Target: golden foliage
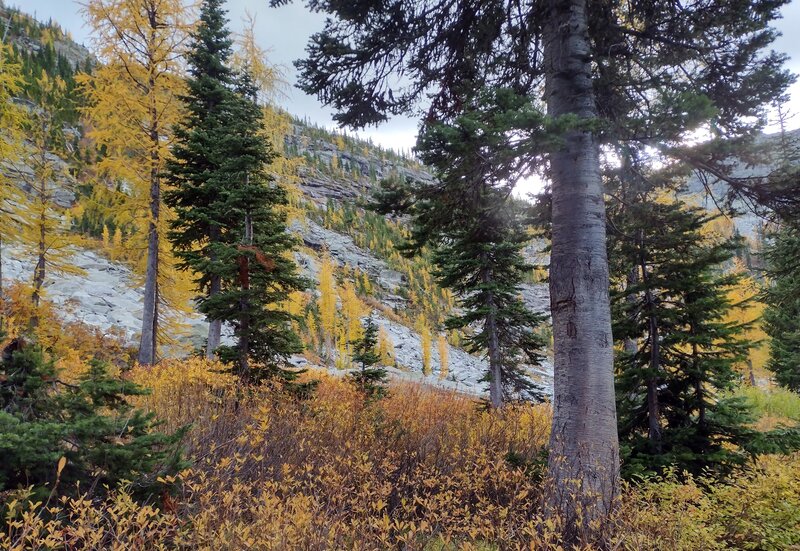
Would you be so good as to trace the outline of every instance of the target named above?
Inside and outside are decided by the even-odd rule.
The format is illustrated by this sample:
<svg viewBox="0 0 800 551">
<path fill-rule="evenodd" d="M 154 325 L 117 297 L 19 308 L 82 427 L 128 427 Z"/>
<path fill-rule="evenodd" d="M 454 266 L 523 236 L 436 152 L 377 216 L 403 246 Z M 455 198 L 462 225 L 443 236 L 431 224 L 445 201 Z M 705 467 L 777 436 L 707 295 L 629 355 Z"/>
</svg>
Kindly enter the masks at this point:
<svg viewBox="0 0 800 551">
<path fill-rule="evenodd" d="M 473 549 L 562 549 L 554 534 L 558 519 L 544 519 L 540 508 L 542 463 L 540 458 L 548 439 L 550 412 L 547 406 L 513 405 L 496 412 L 479 409 L 470 397 L 405 383 L 394 384 L 389 397 L 367 407 L 349 383 L 321 372 L 312 375 L 321 381 L 315 394 L 302 402 L 272 386 L 245 392 L 216 363 L 193 359 L 132 370 L 131 378 L 154 388 L 139 404 L 159 414 L 171 429 L 195 421 L 187 446 L 195 465 L 177 478 L 177 493 L 143 505 L 133 502 L 125 486 L 116 490 L 103 502 L 65 498 L 56 503 L 27 505 L 9 495 L 3 512 L 10 526 L 0 537 L 0 549 L 60 547 L 88 549 L 401 549 L 416 550 Z M 637 487 L 626 487 L 605 530 L 605 545 L 618 550 L 789 549 L 800 544 L 800 456 L 762 458 L 756 469 L 726 485 L 709 485 L 701 479 L 680 483 L 671 475 Z"/>
<path fill-rule="evenodd" d="M 438 338 L 439 363 L 440 367 L 439 372 L 439 379 L 445 379 L 449 373 L 448 343 L 445 334 L 440 334 Z"/>
</svg>

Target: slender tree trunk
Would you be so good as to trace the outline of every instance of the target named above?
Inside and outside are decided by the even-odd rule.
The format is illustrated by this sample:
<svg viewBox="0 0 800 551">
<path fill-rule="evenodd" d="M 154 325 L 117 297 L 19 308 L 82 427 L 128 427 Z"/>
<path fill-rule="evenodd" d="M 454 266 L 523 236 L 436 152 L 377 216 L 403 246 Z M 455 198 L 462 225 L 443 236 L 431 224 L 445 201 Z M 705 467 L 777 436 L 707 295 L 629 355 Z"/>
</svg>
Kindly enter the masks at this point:
<svg viewBox="0 0 800 551">
<path fill-rule="evenodd" d="M 241 257 L 240 275 L 243 296 L 240 301 L 240 309 L 241 315 L 240 320 L 239 353 L 240 372 L 241 376 L 244 381 L 249 381 L 250 377 L 249 358 L 249 352 L 250 344 L 249 340 L 250 328 L 250 307 L 249 300 L 247 295 L 250 287 L 249 282 L 249 258 L 243 250 Z M 245 216 L 244 227 L 244 237 L 243 241 L 245 246 L 250 246 L 253 242 L 253 229 L 251 216 L 248 212 Z M 244 277 L 241 276 L 243 272 Z"/>
<path fill-rule="evenodd" d="M 46 206 L 46 182 L 42 181 L 41 186 L 39 190 L 40 212 L 38 223 L 39 232 L 37 246 L 37 263 L 34 269 L 32 300 L 34 308 L 29 324 L 31 328 L 38 327 L 40 321 L 38 311 L 40 305 L 41 293 L 46 274 L 46 223 L 47 219 Z"/>
<path fill-rule="evenodd" d="M 503 404 L 502 365 L 500 348 L 497 329 L 496 308 L 493 294 L 490 290 L 487 294 L 486 302 L 487 312 L 485 320 L 485 329 L 488 335 L 487 343 L 489 364 L 489 385 L 490 403 L 492 408 L 500 408 Z M 490 268 L 484 268 L 481 278 L 482 282 L 488 285 L 493 280 Z M 488 262 L 487 253 L 481 253 L 481 260 L 484 265 Z"/>
<path fill-rule="evenodd" d="M 144 294 L 144 304 L 141 336 L 138 357 L 139 363 L 143 365 L 151 365 L 155 363 L 157 356 L 158 308 L 159 241 L 160 191 L 159 164 L 159 136 L 157 130 L 157 116 L 154 105 L 151 114 L 153 118 L 150 135 L 151 142 L 150 197 L 149 207 L 150 213 L 150 220 L 148 230 L 148 247 Z"/>
<path fill-rule="evenodd" d="M 649 284 L 649 274 L 647 266 L 644 236 L 644 231 L 640 229 L 637 236 L 639 251 L 639 258 L 642 280 L 646 287 L 645 296 L 645 302 L 648 318 L 648 329 L 650 345 L 650 373 L 646 381 L 648 424 L 648 438 L 653 449 L 657 453 L 661 453 L 662 449 L 661 438 L 661 427 L 660 420 L 661 416 L 658 392 L 658 386 L 660 367 L 660 340 L 658 320 L 656 313 L 656 306 L 655 299 Z"/>
<path fill-rule="evenodd" d="M 648 438 L 656 453 L 661 453 L 661 430 L 660 419 L 661 415 L 658 394 L 658 376 L 657 374 L 660 369 L 660 351 L 659 330 L 657 318 L 651 311 L 649 318 L 650 358 L 650 374 L 647 380 L 648 434 Z M 648 304 L 652 305 L 652 295 L 648 289 L 647 296 Z"/>
<path fill-rule="evenodd" d="M 40 304 L 41 291 L 45 277 L 46 265 L 46 227 L 45 229 L 46 217 L 44 211 L 41 212 L 39 223 L 39 239 L 37 245 L 37 263 L 34 270 L 32 302 L 35 308 L 38 308 Z"/>
<path fill-rule="evenodd" d="M 705 428 L 706 422 L 706 405 L 704 399 L 703 381 L 699 375 L 695 375 L 695 398 L 698 404 L 698 427 L 701 429 Z M 697 374 L 697 364 L 699 356 L 699 351 L 696 343 L 692 343 L 692 368 L 694 373 Z M 695 336 L 695 327 L 691 326 L 691 334 Z"/>
<path fill-rule="evenodd" d="M 632 356 L 638 352 L 638 344 L 636 338 L 626 338 L 623 343 L 623 347 L 626 353 Z M 639 275 L 638 267 L 634 266 L 628 274 L 627 277 L 627 289 L 629 290 L 638 283 Z M 627 303 L 634 303 L 637 301 L 637 297 L 632 292 L 628 291 L 626 298 Z"/>
<path fill-rule="evenodd" d="M 606 224 L 597 141 L 589 129 L 576 128 L 565 133 L 563 149 L 550 155 L 552 186 L 552 246 L 550 272 L 550 289 L 555 351 L 553 417 L 548 466 L 548 490 L 545 502 L 549 516 L 563 520 L 563 541 L 570 542 L 589 530 L 591 521 L 602 520 L 609 513 L 618 490 L 619 465 L 606 239 Z M 591 53 L 587 30 L 586 0 L 549 0 L 544 29 L 544 53 L 548 115 L 553 118 L 571 114 L 590 122 L 596 115 L 591 76 Z"/>
<path fill-rule="evenodd" d="M 210 319 L 209 324 L 206 354 L 207 359 L 214 359 L 216 355 L 215 352 L 219 346 L 221 341 L 221 320 L 216 320 Z M 209 297 L 213 297 L 220 293 L 221 289 L 221 279 L 219 275 L 213 274 L 210 279 L 209 292 Z M 219 241 L 219 230 L 216 226 L 212 226 L 210 232 L 210 240 L 212 245 Z M 216 269 L 217 254 L 212 250 L 210 259 L 212 266 Z"/>
</svg>

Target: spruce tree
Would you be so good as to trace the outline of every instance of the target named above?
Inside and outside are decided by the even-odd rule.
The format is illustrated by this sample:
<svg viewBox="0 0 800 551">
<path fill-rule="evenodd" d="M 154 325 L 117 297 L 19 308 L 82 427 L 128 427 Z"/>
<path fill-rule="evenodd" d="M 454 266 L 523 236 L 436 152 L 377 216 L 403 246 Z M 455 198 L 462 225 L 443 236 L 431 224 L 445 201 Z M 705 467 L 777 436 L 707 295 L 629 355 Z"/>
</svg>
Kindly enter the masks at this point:
<svg viewBox="0 0 800 551">
<path fill-rule="evenodd" d="M 279 305 L 293 292 L 304 289 L 307 282 L 299 276 L 293 259 L 287 255 L 296 245 L 296 240 L 286 229 L 284 207 L 287 203 L 286 189 L 275 181 L 267 171 L 267 166 L 275 155 L 265 135 L 261 109 L 256 102 L 256 91 L 247 73 L 237 77 L 236 91 L 231 107 L 231 133 L 227 138 L 230 154 L 220 169 L 229 179 L 220 206 L 231 222 L 225 229 L 226 238 L 220 250 L 221 267 L 221 292 L 202 301 L 201 310 L 214 319 L 220 319 L 233 325 L 238 342 L 235 353 L 240 376 L 245 380 L 254 382 L 266 376 L 276 376 L 287 382 L 295 381 L 299 373 L 284 368 L 289 355 L 302 351 L 301 341 L 291 328 L 292 315 Z M 222 359 L 232 359 L 233 350 L 226 350 L 220 353 Z"/>
<path fill-rule="evenodd" d="M 185 429 L 169 435 L 155 431 L 158 425 L 153 414 L 135 409 L 127 402 L 130 397 L 146 394 L 145 390 L 129 381 L 112 377 L 103 362 L 93 361 L 90 370 L 75 384 L 66 384 L 59 379 L 59 373 L 54 364 L 38 346 L 16 339 L 6 347 L 0 360 L 0 450 L 3 460 L 0 470 L 0 491 L 33 487 L 33 497 L 46 497 L 58 479 L 59 493 L 68 494 L 77 490 L 101 492 L 123 480 L 131 481 L 138 496 L 145 498 L 157 491 L 159 477 L 176 472 L 187 465 L 181 458 L 179 444 Z M 55 468 L 63 456 L 67 462 L 61 473 Z"/>
<path fill-rule="evenodd" d="M 628 204 L 626 211 L 615 219 L 611 242 L 611 255 L 620 280 L 628 280 L 625 288 L 612 294 L 615 339 L 621 343 L 634 343 L 621 349 L 616 360 L 619 426 L 624 471 L 628 474 L 659 472 L 670 465 L 697 475 L 708 469 L 722 475 L 745 461 L 752 432 L 746 425 L 751 420 L 748 407 L 741 400 L 723 397 L 740 380 L 734 365 L 745 361 L 750 344 L 739 337 L 746 328 L 745 324 L 724 321 L 726 313 L 740 305 L 731 304 L 726 291 L 737 282 L 738 274 L 724 274 L 721 266 L 733 257 L 739 244 L 735 239 L 717 239 L 704 234 L 703 228 L 713 217 L 701 210 L 675 202 L 658 201 L 643 193 L 638 202 Z M 628 277 L 632 270 L 637 276 Z"/>
<path fill-rule="evenodd" d="M 508 116 L 539 118 L 526 111 L 527 103 L 507 91 L 482 93 L 472 100 L 473 108 L 450 125 L 429 125 L 418 139 L 417 150 L 422 161 L 436 169 L 438 183 L 384 181 L 377 195 L 375 207 L 381 212 L 413 213 L 412 238 L 405 248 L 411 254 L 426 245 L 432 247 L 435 275 L 442 286 L 451 289 L 459 299 L 459 313 L 446 320 L 446 328 L 466 330 L 465 346 L 468 351 L 486 356 L 489 366 L 485 379 L 489 382 L 490 405 L 497 408 L 509 400 L 523 398 L 539 400 L 544 398 L 540 388 L 525 374 L 524 365 L 538 365 L 545 344 L 536 329 L 545 321 L 543 315 L 529 311 L 521 299 L 521 283 L 533 267 L 525 261 L 522 251 L 530 240 L 526 225 L 527 210 L 511 197 L 510 173 L 500 172 L 486 155 L 506 135 Z"/>
<path fill-rule="evenodd" d="M 188 59 L 190 68 L 186 95 L 181 98 L 186 108 L 186 116 L 175 129 L 175 142 L 172 149 L 172 157 L 167 164 L 167 180 L 170 187 L 164 194 L 164 202 L 176 212 L 168 236 L 184 269 L 191 269 L 197 276 L 196 283 L 199 291 L 208 296 L 216 295 L 221 289 L 221 273 L 224 269 L 220 256 L 224 231 L 234 222 L 224 210 L 221 199 L 226 188 L 230 183 L 221 168 L 231 154 L 229 141 L 233 115 L 229 109 L 234 102 L 234 74 L 230 67 L 232 41 L 226 26 L 225 13 L 220 0 L 207 0 L 202 6 L 199 24 L 193 35 Z M 210 317 L 206 356 L 212 357 L 220 341 L 221 320 Z"/>
<path fill-rule="evenodd" d="M 774 373 L 777 384 L 800 393 L 800 230 L 785 223 L 779 230 L 772 235 L 766 254 L 769 282 L 763 296 L 768 308 L 764 311 L 765 329 L 770 338 L 770 357 L 766 366 Z"/>
<path fill-rule="evenodd" d="M 358 390 L 363 393 L 368 402 L 383 398 L 386 394 L 387 371 L 381 367 L 374 367 L 382 360 L 378 350 L 378 329 L 371 316 L 365 321 L 363 334 L 360 338 L 351 342 L 353 349 L 352 359 L 359 367 L 349 375 L 351 381 Z"/>
<path fill-rule="evenodd" d="M 176 132 L 178 143 L 173 151 L 174 159 L 169 166 L 169 180 L 173 187 L 166 195 L 166 201 L 176 212 L 170 236 L 185 267 L 198 273 L 197 285 L 205 294 L 199 298 L 199 309 L 214 323 L 226 322 L 233 326 L 237 342 L 235 348 L 218 347 L 218 334 L 210 330 L 208 348 L 210 353 L 216 348 L 220 358 L 237 364 L 236 371 L 245 381 L 254 382 L 267 375 L 276 375 L 286 381 L 294 380 L 298 373 L 284 369 L 287 357 L 303 348 L 291 328 L 292 316 L 278 306 L 291 292 L 302 289 L 306 283 L 298 276 L 294 262 L 285 255 L 295 244 L 294 238 L 285 231 L 285 215 L 281 210 L 287 201 L 285 189 L 266 172 L 276 155 L 265 135 L 262 110 L 256 102 L 256 91 L 248 74 L 236 74 L 229 68 L 230 40 L 220 0 L 207 0 L 203 5 L 200 25 L 195 34 L 190 60 L 192 66 L 189 93 L 184 99 L 188 108 L 188 115 Z"/>
</svg>

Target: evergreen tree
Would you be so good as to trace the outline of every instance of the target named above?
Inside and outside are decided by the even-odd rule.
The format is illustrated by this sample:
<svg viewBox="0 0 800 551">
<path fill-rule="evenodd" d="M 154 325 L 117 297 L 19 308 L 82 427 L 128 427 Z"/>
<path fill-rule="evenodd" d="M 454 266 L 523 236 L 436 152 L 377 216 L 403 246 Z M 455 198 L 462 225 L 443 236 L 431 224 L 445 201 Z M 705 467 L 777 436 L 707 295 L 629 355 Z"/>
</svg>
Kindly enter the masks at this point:
<svg viewBox="0 0 800 551">
<path fill-rule="evenodd" d="M 384 397 L 386 393 L 387 372 L 383 367 L 373 367 L 380 362 L 381 358 L 377 348 L 378 342 L 378 329 L 371 316 L 364 324 L 363 334 L 360 338 L 351 342 L 353 349 L 352 360 L 360 366 L 348 376 L 357 389 L 364 394 L 367 401 L 373 401 Z"/>
<path fill-rule="evenodd" d="M 4 458 L 0 469 L 0 491 L 33 486 L 34 497 L 46 496 L 58 481 L 60 493 L 75 492 L 75 482 L 81 482 L 80 490 L 99 492 L 124 480 L 132 482 L 136 493 L 146 498 L 158 488 L 157 477 L 175 473 L 186 465 L 180 457 L 179 442 L 185 430 L 169 435 L 156 432 L 157 424 L 152 413 L 134 409 L 127 401 L 128 397 L 146 394 L 145 390 L 128 381 L 112 377 L 103 363 L 94 360 L 89 371 L 75 384 L 63 384 L 54 365 L 37 346 L 24 344 L 21 340 L 15 340 L 4 350 L 0 365 L 0 452 Z M 56 467 L 62 457 L 66 459 L 66 466 L 58 473 Z"/>
<path fill-rule="evenodd" d="M 723 397 L 724 393 L 733 389 L 739 378 L 734 366 L 746 359 L 751 344 L 739 337 L 747 325 L 725 320 L 726 314 L 737 306 L 730 302 L 727 291 L 735 284 L 739 274 L 721 272 L 721 265 L 732 258 L 739 244 L 735 239 L 721 240 L 704 234 L 703 229 L 713 217 L 700 210 L 675 202 L 656 201 L 645 193 L 615 220 L 611 243 L 611 255 L 619 278 L 628 282 L 624 289 L 612 294 L 615 339 L 627 344 L 618 355 L 616 364 L 619 425 L 624 470 L 629 474 L 658 471 L 672 464 L 695 475 L 709 469 L 721 474 L 746 461 L 752 431 L 745 426 L 751 420 L 748 407 L 741 400 Z M 632 270 L 637 276 L 629 279 Z"/>
<path fill-rule="evenodd" d="M 413 214 L 412 240 L 405 248 L 407 252 L 414 252 L 427 245 L 432 247 L 436 278 L 442 286 L 451 289 L 459 298 L 460 313 L 446 320 L 446 329 L 468 330 L 464 345 L 468 351 L 485 355 L 490 366 L 485 378 L 489 383 L 491 407 L 500 407 L 503 402 L 516 398 L 543 399 L 542 391 L 525 375 L 523 365 L 538 365 L 545 343 L 537 332 L 545 317 L 527 310 L 520 296 L 520 285 L 532 268 L 524 259 L 522 251 L 530 239 L 525 223 L 527 213 L 511 196 L 511 187 L 500 182 L 507 181 L 510 174 L 499 172 L 485 154 L 507 130 L 505 121 L 509 112 L 519 113 L 525 109 L 512 94 L 500 92 L 481 95 L 475 101 L 473 110 L 464 114 L 452 125 L 429 125 L 420 137 L 417 147 L 421 160 L 437 169 L 438 184 L 385 181 L 377 194 L 375 207 L 382 212 L 407 212 Z"/>
<path fill-rule="evenodd" d="M 800 230 L 786 224 L 772 235 L 766 254 L 770 282 L 764 293 L 764 299 L 768 306 L 764 313 L 765 330 L 770 337 L 770 357 L 766 366 L 775 374 L 776 383 L 800 393 Z"/>
<path fill-rule="evenodd" d="M 234 104 L 231 111 L 233 125 L 229 137 L 231 154 L 220 169 L 229 176 L 231 185 L 225 190 L 222 208 L 230 217 L 226 240 L 220 256 L 224 270 L 221 274 L 222 286 L 220 293 L 203 301 L 200 308 L 212 318 L 232 323 L 238 342 L 237 349 L 238 371 L 243 379 L 254 381 L 266 376 L 277 376 L 288 383 L 294 381 L 300 373 L 283 368 L 289 356 L 302 350 L 302 343 L 290 326 L 295 317 L 279 306 L 292 292 L 304 289 L 307 282 L 299 276 L 293 259 L 288 254 L 296 245 L 295 238 L 286 231 L 284 206 L 288 203 L 285 188 L 273 181 L 266 169 L 274 154 L 264 134 L 261 108 L 255 102 L 255 89 L 245 73 L 238 80 Z M 251 360 L 260 368 L 254 371 Z"/>
<path fill-rule="evenodd" d="M 204 295 L 213 296 L 221 291 L 221 274 L 224 270 L 220 257 L 223 237 L 222 233 L 236 223 L 224 209 L 223 191 L 230 185 L 228 176 L 220 169 L 232 153 L 229 138 L 232 132 L 235 76 L 230 66 L 232 44 L 221 0 L 208 0 L 202 4 L 199 24 L 193 35 L 189 56 L 189 77 L 187 81 L 187 94 L 181 98 L 186 108 L 186 116 L 175 129 L 175 143 L 172 149 L 172 157 L 167 163 L 168 184 L 172 187 L 164 193 L 165 203 L 177 212 L 168 236 L 184 269 L 190 269 L 197 274 L 196 286 Z M 213 357 L 220 342 L 221 320 L 210 318 L 206 357 Z"/>
<path fill-rule="evenodd" d="M 247 72 L 236 76 L 226 65 L 231 42 L 220 0 L 209 0 L 203 4 L 201 23 L 194 40 L 190 92 L 186 99 L 190 113 L 177 132 L 179 144 L 174 151 L 175 161 L 169 165 L 172 188 L 167 195 L 167 202 L 177 210 L 170 235 L 186 267 L 199 273 L 198 285 L 208 293 L 200 299 L 199 309 L 211 320 L 231 323 L 238 341 L 235 349 L 218 347 L 220 359 L 237 362 L 236 370 L 244 381 L 254 382 L 269 374 L 288 382 L 297 379 L 298 373 L 284 368 L 288 356 L 302 350 L 301 342 L 290 326 L 294 317 L 278 306 L 292 292 L 304 288 L 305 282 L 298 276 L 295 264 L 286 254 L 295 246 L 295 239 L 286 231 L 283 207 L 287 202 L 285 189 L 271 178 L 265 169 L 276 156 L 264 132 L 263 113 L 256 101 L 256 90 Z"/>
</svg>

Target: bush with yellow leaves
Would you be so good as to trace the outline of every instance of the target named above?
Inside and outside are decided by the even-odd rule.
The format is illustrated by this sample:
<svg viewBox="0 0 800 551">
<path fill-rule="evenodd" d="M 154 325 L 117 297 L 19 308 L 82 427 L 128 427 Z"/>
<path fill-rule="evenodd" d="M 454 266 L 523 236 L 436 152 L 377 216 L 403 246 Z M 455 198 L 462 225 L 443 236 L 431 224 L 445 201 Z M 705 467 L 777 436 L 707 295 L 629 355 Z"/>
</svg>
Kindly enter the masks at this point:
<svg viewBox="0 0 800 551">
<path fill-rule="evenodd" d="M 434 550 L 461 549 L 560 549 L 554 530 L 557 519 L 544 520 L 540 507 L 544 451 L 548 440 L 550 413 L 547 405 L 512 405 L 500 411 L 480 410 L 472 398 L 408 383 L 395 383 L 389 398 L 367 405 L 345 381 L 316 371 L 312 376 L 321 381 L 314 396 L 301 401 L 275 387 L 244 389 L 221 370 L 221 365 L 198 358 L 133 369 L 130 377 L 153 388 L 138 406 L 151 409 L 174 428 L 194 421 L 188 444 L 193 466 L 176 480 L 177 494 L 162 496 L 160 503 L 135 504 L 124 486 L 99 503 L 74 498 L 22 508 L 18 503 L 7 503 L 4 513 L 10 525 L 0 539 L 1 549 L 57 548 L 68 549 L 383 549 Z M 603 541 L 586 544 L 629 550 L 788 549 L 800 545 L 800 456 L 763 457 L 753 470 L 725 485 L 670 476 L 624 490 Z"/>
</svg>

